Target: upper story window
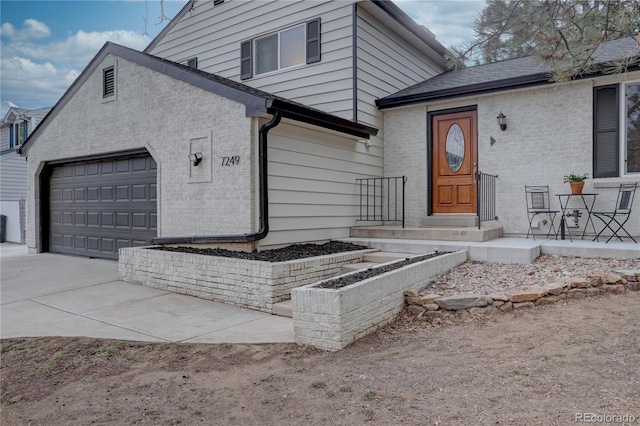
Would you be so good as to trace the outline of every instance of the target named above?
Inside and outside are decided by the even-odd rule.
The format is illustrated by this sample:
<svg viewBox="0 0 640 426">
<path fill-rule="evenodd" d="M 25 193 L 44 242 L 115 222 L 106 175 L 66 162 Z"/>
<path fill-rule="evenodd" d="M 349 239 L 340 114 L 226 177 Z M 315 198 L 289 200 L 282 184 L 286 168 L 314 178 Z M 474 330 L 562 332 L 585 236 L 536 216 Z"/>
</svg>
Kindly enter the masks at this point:
<svg viewBox="0 0 640 426">
<path fill-rule="evenodd" d="M 640 174 L 640 81 L 598 87 L 594 88 L 594 172 L 593 177 L 617 177 L 632 174 Z"/>
<path fill-rule="evenodd" d="M 298 65 L 307 64 L 320 61 L 320 17 L 302 24 L 260 37 L 242 42 L 241 47 L 241 79 L 247 79 L 251 77 Z"/>
<path fill-rule="evenodd" d="M 21 121 L 17 121 L 10 126 L 10 148 L 19 147 L 24 143 L 28 136 L 29 128 L 28 121 L 24 120 L 19 120 Z"/>
</svg>

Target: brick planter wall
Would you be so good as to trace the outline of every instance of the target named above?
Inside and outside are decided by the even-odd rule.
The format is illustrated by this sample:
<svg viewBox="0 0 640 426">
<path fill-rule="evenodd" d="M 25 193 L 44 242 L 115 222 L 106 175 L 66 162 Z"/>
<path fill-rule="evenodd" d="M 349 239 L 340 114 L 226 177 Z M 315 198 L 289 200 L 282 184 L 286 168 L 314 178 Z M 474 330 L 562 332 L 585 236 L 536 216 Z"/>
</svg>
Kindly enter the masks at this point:
<svg viewBox="0 0 640 426">
<path fill-rule="evenodd" d="M 141 284 L 146 286 L 272 313 L 274 303 L 288 299 L 293 288 L 317 282 L 340 273 L 342 265 L 361 261 L 364 254 L 378 251 L 374 249 L 354 251 L 284 262 L 273 262 L 257 261 L 139 248 L 122 248 L 119 257 L 119 273 L 125 281 Z"/>
<path fill-rule="evenodd" d="M 390 272 L 338 289 L 317 288 L 318 283 L 296 288 L 291 291 L 295 339 L 297 343 L 311 345 L 322 349 L 334 351 L 339 350 L 356 340 L 374 331 L 394 318 L 404 307 L 404 290 L 418 285 L 422 286 L 431 279 L 459 265 L 467 260 L 467 251 L 461 251 L 418 262 Z"/>
</svg>

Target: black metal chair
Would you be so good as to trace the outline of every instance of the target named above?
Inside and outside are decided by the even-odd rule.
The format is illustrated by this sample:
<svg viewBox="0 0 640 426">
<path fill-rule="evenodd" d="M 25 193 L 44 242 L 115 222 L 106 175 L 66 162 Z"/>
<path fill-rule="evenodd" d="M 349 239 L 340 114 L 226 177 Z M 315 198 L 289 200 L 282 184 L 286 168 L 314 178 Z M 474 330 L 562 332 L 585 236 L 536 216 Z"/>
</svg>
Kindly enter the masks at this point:
<svg viewBox="0 0 640 426">
<path fill-rule="evenodd" d="M 623 238 L 629 238 L 636 243 L 637 242 L 624 227 L 630 216 L 634 198 L 638 183 L 632 184 L 620 184 L 615 210 L 607 212 L 591 212 L 591 215 L 599 219 L 603 222 L 604 226 L 597 234 L 593 241 L 598 241 L 603 232 L 610 230 L 612 234 L 606 241 L 608 243 L 613 237 L 617 237 L 621 242 Z M 618 235 L 623 231 L 627 236 Z"/>
<path fill-rule="evenodd" d="M 527 240 L 530 234 L 535 241 L 535 235 L 533 231 L 533 220 L 539 215 L 548 215 L 550 222 L 549 232 L 546 234 L 549 239 L 552 229 L 555 236 L 556 230 L 554 223 L 556 215 L 559 213 L 559 210 L 551 210 L 549 198 L 549 186 L 535 186 L 525 185 L 525 189 L 527 205 L 527 211 L 529 223 L 529 227 L 527 235 Z"/>
</svg>

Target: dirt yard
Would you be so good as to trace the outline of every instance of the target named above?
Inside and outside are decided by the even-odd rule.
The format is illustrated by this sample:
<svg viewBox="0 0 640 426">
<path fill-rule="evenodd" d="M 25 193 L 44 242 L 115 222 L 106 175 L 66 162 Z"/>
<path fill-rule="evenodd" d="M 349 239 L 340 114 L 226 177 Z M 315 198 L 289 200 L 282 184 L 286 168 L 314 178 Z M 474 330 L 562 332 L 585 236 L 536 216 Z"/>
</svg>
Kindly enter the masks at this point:
<svg viewBox="0 0 640 426">
<path fill-rule="evenodd" d="M 15 339 L 2 341 L 1 378 L 2 396 L 1 425 L 86 425 L 90 424 L 217 425 L 366 425 L 569 425 L 580 419 L 610 420 L 610 424 L 640 424 L 640 293 L 630 292 L 624 295 L 606 295 L 480 319 L 468 319 L 436 325 L 404 316 L 378 332 L 334 354 L 290 344 L 252 345 L 203 345 L 157 344 L 76 338 Z"/>
</svg>

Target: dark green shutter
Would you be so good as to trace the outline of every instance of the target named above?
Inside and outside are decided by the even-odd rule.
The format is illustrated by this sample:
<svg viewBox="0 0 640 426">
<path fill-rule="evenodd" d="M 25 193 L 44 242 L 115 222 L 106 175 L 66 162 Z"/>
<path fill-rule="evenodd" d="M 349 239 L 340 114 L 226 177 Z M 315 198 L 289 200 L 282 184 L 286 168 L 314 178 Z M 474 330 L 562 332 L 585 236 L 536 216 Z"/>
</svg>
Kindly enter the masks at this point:
<svg viewBox="0 0 640 426">
<path fill-rule="evenodd" d="M 308 64 L 321 61 L 321 55 L 320 18 L 319 17 L 312 20 L 306 22 L 306 28 L 307 37 L 306 44 L 307 48 L 306 55 L 306 63 Z"/>
<path fill-rule="evenodd" d="M 23 124 L 24 124 L 23 129 L 23 143 L 27 140 L 28 136 L 28 121 L 25 120 Z"/>
<path fill-rule="evenodd" d="M 15 146 L 14 133 L 14 124 L 11 124 L 9 128 L 10 132 L 9 148 L 13 148 Z"/>
<path fill-rule="evenodd" d="M 594 101 L 593 126 L 594 130 L 593 145 L 593 177 L 617 177 L 620 175 L 619 170 L 619 161 L 620 157 L 619 152 L 619 92 L 618 85 L 602 86 L 594 88 Z"/>
<path fill-rule="evenodd" d="M 242 80 L 252 78 L 252 40 L 248 40 L 241 43 L 241 75 L 240 77 Z"/>
</svg>

